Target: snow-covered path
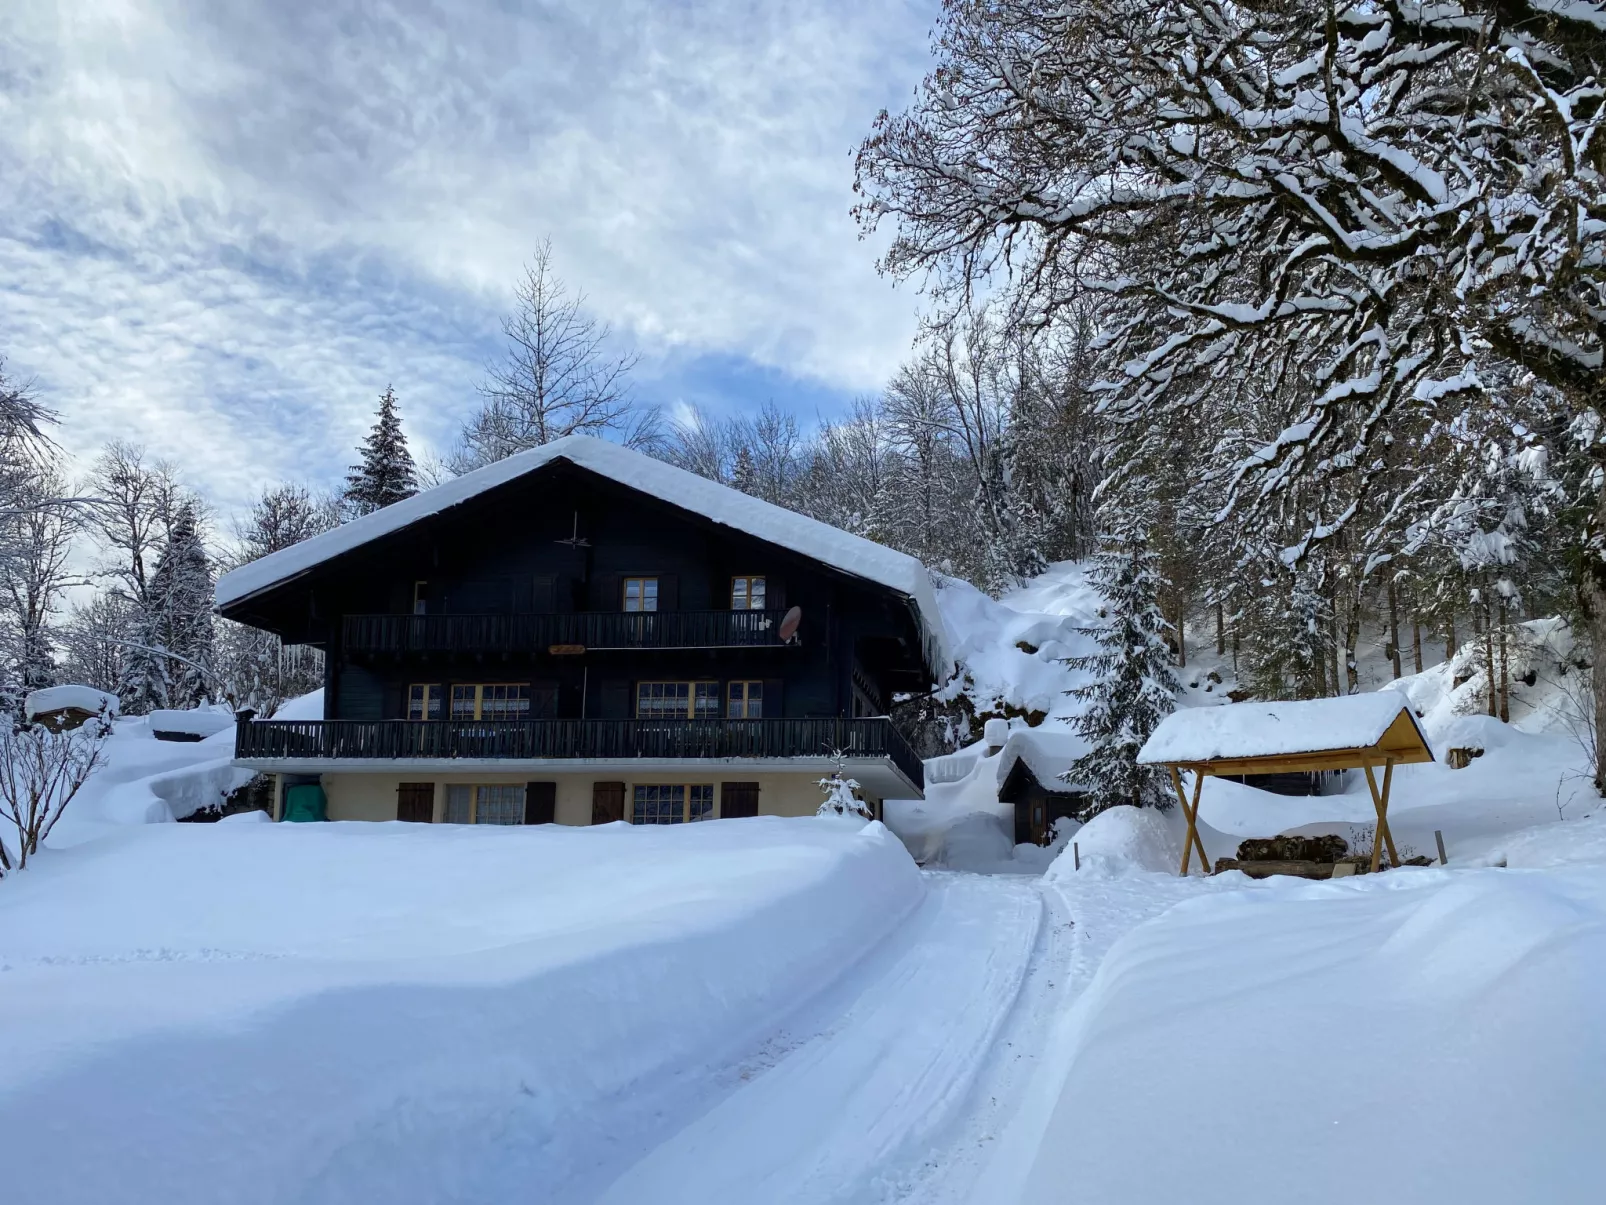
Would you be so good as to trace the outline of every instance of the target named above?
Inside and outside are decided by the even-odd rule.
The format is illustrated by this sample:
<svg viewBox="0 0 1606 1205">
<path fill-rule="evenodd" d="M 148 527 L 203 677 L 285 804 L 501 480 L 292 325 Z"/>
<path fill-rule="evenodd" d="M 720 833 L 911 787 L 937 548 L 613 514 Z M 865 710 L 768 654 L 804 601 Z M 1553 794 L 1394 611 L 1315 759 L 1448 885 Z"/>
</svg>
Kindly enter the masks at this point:
<svg viewBox="0 0 1606 1205">
<path fill-rule="evenodd" d="M 840 985 L 803 1008 L 760 1052 L 727 1074 L 721 1088 L 682 1118 L 684 1124 L 620 1177 L 600 1199 L 610 1205 L 673 1205 L 730 1201 L 795 1202 L 871 1202 L 894 1197 L 963 1117 L 1038 950 L 1043 907 L 1035 880 L 940 874 L 929 877 L 929 895 L 916 916 Z"/>
</svg>

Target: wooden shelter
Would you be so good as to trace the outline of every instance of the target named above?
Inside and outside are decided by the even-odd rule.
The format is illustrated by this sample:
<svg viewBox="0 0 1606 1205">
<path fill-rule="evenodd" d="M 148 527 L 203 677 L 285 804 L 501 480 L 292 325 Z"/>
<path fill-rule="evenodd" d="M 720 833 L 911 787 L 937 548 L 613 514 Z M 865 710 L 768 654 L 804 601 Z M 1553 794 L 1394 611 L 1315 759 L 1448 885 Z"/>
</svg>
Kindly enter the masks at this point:
<svg viewBox="0 0 1606 1205">
<path fill-rule="evenodd" d="M 1387 819 L 1394 766 L 1434 761 L 1432 751 L 1404 695 L 1391 689 L 1372 693 L 1309 701 L 1247 702 L 1216 707 L 1191 708 L 1172 713 L 1158 726 L 1138 755 L 1139 764 L 1167 767 L 1187 824 L 1180 874 L 1187 875 L 1195 846 L 1206 874 L 1210 866 L 1198 828 L 1198 814 L 1204 777 L 1296 773 L 1359 768 L 1365 773 L 1378 819 L 1370 869 L 1377 872 L 1385 844 L 1393 866 L 1401 865 Z M 1194 773 L 1192 800 L 1184 789 L 1182 771 Z"/>
</svg>

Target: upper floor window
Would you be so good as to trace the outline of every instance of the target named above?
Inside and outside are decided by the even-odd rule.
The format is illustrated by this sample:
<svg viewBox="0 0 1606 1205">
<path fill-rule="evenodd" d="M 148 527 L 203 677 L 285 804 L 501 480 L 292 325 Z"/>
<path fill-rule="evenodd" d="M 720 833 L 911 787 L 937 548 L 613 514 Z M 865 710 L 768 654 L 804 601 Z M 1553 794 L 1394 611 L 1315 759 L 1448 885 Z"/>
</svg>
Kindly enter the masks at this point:
<svg viewBox="0 0 1606 1205">
<path fill-rule="evenodd" d="M 736 610 L 761 610 L 765 608 L 766 590 L 765 576 L 736 576 L 732 579 L 731 600 L 731 609 Z"/>
<path fill-rule="evenodd" d="M 637 717 L 644 719 L 718 719 L 720 712 L 720 696 L 718 682 L 660 681 L 638 683 Z"/>
<path fill-rule="evenodd" d="M 454 684 L 451 688 L 451 718 L 455 720 L 480 719 L 526 719 L 530 713 L 530 684 Z"/>
<path fill-rule="evenodd" d="M 427 613 L 429 592 L 428 587 L 428 582 L 420 580 L 414 583 L 413 592 L 412 613 L 416 615 L 422 615 Z"/>
<path fill-rule="evenodd" d="M 411 720 L 436 720 L 441 718 L 443 693 L 441 684 L 411 684 L 409 688 L 407 718 Z"/>
<path fill-rule="evenodd" d="M 763 681 L 733 681 L 728 684 L 727 705 L 727 717 L 735 719 L 757 719 L 762 717 L 763 707 Z"/>
<path fill-rule="evenodd" d="M 623 609 L 627 612 L 653 612 L 657 610 L 659 581 L 657 577 L 628 577 L 624 580 L 623 593 Z"/>
</svg>

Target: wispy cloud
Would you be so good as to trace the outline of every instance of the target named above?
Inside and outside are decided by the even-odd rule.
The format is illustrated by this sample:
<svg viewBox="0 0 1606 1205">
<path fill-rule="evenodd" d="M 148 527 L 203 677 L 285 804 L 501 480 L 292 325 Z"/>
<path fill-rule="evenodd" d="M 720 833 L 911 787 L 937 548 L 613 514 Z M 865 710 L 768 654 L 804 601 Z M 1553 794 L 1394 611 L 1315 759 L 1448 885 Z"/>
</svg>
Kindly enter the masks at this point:
<svg viewBox="0 0 1606 1205">
<path fill-rule="evenodd" d="M 559 270 L 644 354 L 640 391 L 662 402 L 732 406 L 774 395 L 809 410 L 878 384 L 908 347 L 916 298 L 881 281 L 848 216 L 852 150 L 878 108 L 901 102 L 922 72 L 933 3 L 649 2 L 289 4 L 82 1 L 11 6 L 0 19 L 0 274 L 0 347 L 64 415 L 67 446 L 83 452 L 114 436 L 137 438 L 175 459 L 226 507 L 275 478 L 330 479 L 342 469 L 381 389 L 395 382 L 413 432 L 440 446 L 465 415 L 521 261 L 550 233 Z"/>
</svg>

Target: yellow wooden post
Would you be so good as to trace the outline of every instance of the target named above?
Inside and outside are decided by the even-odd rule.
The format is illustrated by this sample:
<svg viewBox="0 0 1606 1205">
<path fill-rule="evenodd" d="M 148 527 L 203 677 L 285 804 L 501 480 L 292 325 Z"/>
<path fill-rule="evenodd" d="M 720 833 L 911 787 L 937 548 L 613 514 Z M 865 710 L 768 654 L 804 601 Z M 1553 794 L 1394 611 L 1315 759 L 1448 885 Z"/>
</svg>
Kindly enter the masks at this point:
<svg viewBox="0 0 1606 1205">
<path fill-rule="evenodd" d="M 1180 870 L 1182 877 L 1189 873 L 1192 852 L 1196 844 L 1199 851 L 1202 872 L 1207 875 L 1211 872 L 1208 857 L 1197 829 L 1197 818 L 1204 774 L 1195 768 L 1196 781 L 1193 801 L 1191 809 L 1177 764 L 1173 764 L 1168 767 L 1178 799 L 1187 823 L 1187 828 Z"/>
<path fill-rule="evenodd" d="M 1193 827 L 1193 822 L 1188 810 L 1188 802 L 1178 767 L 1173 764 L 1168 767 L 1179 803 L 1185 817 L 1188 821 L 1188 830 L 1191 838 Z M 1182 856 L 1179 874 L 1184 877 L 1188 874 L 1192 845 L 1190 840 L 1185 842 L 1184 852 Z"/>
<path fill-rule="evenodd" d="M 1383 787 L 1380 793 L 1371 763 L 1362 763 L 1378 817 L 1371 866 L 1372 873 L 1379 871 L 1382 851 L 1386 844 L 1390 855 L 1392 867 L 1398 868 L 1401 864 L 1387 820 L 1387 809 L 1388 795 L 1391 783 L 1393 761 L 1385 762 L 1385 774 Z"/>
</svg>

